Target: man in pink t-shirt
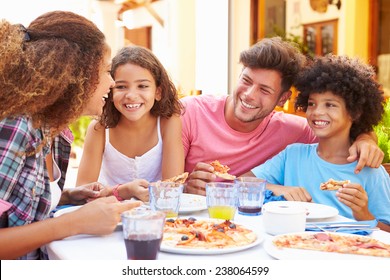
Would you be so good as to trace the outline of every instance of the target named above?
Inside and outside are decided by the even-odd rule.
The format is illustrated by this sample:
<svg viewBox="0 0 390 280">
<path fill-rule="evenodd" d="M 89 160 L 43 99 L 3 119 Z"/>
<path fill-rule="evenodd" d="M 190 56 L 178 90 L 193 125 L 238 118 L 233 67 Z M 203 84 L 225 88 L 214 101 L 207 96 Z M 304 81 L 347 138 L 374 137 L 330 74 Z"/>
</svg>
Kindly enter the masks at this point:
<svg viewBox="0 0 390 280">
<path fill-rule="evenodd" d="M 206 182 L 217 180 L 210 162 L 216 160 L 231 168 L 229 173 L 238 176 L 244 174 L 278 153 L 288 145 L 296 142 L 305 143 L 313 143 L 316 139 L 307 123 L 306 119 L 295 115 L 274 111 L 276 106 L 282 106 L 291 96 L 291 87 L 297 74 L 305 62 L 305 57 L 293 46 L 277 37 L 262 39 L 249 49 L 241 53 L 240 60 L 244 67 L 242 71 L 236 88 L 232 95 L 218 97 L 206 95 L 202 96 L 188 97 L 182 99 L 185 109 L 182 119 L 183 129 L 182 135 L 185 153 L 185 171 L 190 172 L 186 191 L 192 193 L 205 194 L 205 186 Z M 356 160 L 358 153 L 360 157 L 357 172 L 365 165 L 376 167 L 380 165 L 383 154 L 377 145 L 373 134 L 362 134 L 350 149 L 350 161 Z M 311 200 L 301 188 L 282 188 L 273 190 L 275 195 L 284 195 L 287 200 Z"/>
<path fill-rule="evenodd" d="M 222 163 L 230 167 L 229 173 L 236 175 L 241 175 L 275 155 L 283 149 L 289 144 L 297 142 L 304 143 L 310 143 L 315 141 L 315 137 L 307 123 L 306 119 L 295 115 L 288 115 L 282 112 L 272 112 L 267 116 L 263 120 L 254 130 L 246 132 L 239 131 L 231 128 L 225 119 L 224 110 L 227 100 L 230 100 L 225 96 L 221 97 L 217 97 L 209 95 L 205 95 L 197 97 L 186 97 L 183 101 L 186 111 L 183 117 L 183 141 L 186 158 L 185 167 L 185 171 L 192 172 L 198 162 L 210 162 L 217 159 Z M 289 129 L 284 128 L 287 124 Z"/>
</svg>

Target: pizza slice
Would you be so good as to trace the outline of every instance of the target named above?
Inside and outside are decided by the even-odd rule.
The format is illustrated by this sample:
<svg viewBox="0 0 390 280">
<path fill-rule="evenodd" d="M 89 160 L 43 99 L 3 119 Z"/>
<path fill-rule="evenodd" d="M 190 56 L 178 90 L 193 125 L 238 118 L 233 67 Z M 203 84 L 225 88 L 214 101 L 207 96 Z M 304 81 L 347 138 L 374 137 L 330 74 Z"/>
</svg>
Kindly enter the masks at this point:
<svg viewBox="0 0 390 280">
<path fill-rule="evenodd" d="M 214 169 L 213 173 L 217 176 L 226 180 L 233 180 L 237 177 L 228 173 L 228 171 L 231 169 L 226 165 L 221 164 L 218 160 L 214 160 L 214 161 L 209 164 L 212 165 Z"/>
<path fill-rule="evenodd" d="M 363 236 L 347 234 L 319 233 L 314 234 L 308 233 L 298 233 L 296 234 L 291 234 L 281 235 L 274 238 L 273 243 L 276 247 L 283 248 L 288 248 L 310 250 L 348 254 L 352 254 L 390 258 L 390 245 L 382 242 L 378 240 Z"/>
<path fill-rule="evenodd" d="M 162 181 L 165 182 L 172 182 L 180 184 L 184 184 L 187 179 L 189 175 L 189 173 L 187 172 L 185 172 L 181 174 L 170 178 Z"/>
<path fill-rule="evenodd" d="M 189 218 L 187 219 L 168 219 L 165 224 L 162 244 L 169 247 L 199 249 L 223 249 L 233 247 L 239 247 L 248 245 L 254 243 L 257 239 L 256 233 L 249 229 L 228 220 L 221 222 L 214 220 L 198 220 L 194 218 Z"/>
<path fill-rule="evenodd" d="M 320 189 L 322 190 L 326 190 L 330 191 L 337 190 L 343 187 L 344 184 L 346 184 L 350 183 L 350 180 L 335 180 L 331 178 L 326 182 L 322 183 L 321 182 Z"/>
</svg>

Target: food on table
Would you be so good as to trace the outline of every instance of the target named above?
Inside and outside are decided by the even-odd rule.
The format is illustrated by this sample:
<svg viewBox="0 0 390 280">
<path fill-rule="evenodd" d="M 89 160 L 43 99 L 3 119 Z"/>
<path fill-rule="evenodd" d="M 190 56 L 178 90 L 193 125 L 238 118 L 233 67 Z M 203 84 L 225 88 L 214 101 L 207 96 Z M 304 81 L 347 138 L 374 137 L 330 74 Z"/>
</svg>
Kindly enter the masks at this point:
<svg viewBox="0 0 390 280">
<path fill-rule="evenodd" d="M 390 244 L 386 244 L 382 242 L 368 237 L 356 235 L 347 235 L 328 233 L 318 233 L 314 234 L 308 233 L 302 233 L 298 234 L 289 234 L 278 236 L 273 239 L 273 244 L 280 248 L 290 248 L 312 250 L 348 254 L 352 254 L 382 257 L 390 257 Z"/>
<path fill-rule="evenodd" d="M 185 172 L 181 174 L 170 178 L 163 181 L 164 182 L 172 182 L 180 184 L 184 184 L 186 180 L 187 179 L 189 174 L 188 172 Z"/>
<path fill-rule="evenodd" d="M 241 247 L 255 242 L 257 238 L 256 234 L 252 231 L 240 225 L 235 224 L 228 220 L 222 222 L 215 220 L 197 220 L 194 218 L 190 218 L 186 219 L 167 219 L 164 227 L 163 242 L 164 245 L 172 247 L 188 248 L 207 249 L 221 249 L 233 247 Z"/>
<path fill-rule="evenodd" d="M 338 189 L 343 187 L 344 184 L 346 184 L 350 183 L 350 180 L 340 180 L 342 181 L 335 180 L 331 178 L 326 182 L 322 183 L 321 182 L 320 189 L 323 190 L 330 190 L 328 191 L 338 190 Z"/>
<path fill-rule="evenodd" d="M 214 160 L 214 161 L 209 164 L 212 165 L 214 169 L 213 173 L 217 176 L 226 180 L 233 180 L 237 177 L 234 175 L 232 175 L 227 172 L 231 169 L 226 165 L 221 164 L 218 160 Z"/>
</svg>

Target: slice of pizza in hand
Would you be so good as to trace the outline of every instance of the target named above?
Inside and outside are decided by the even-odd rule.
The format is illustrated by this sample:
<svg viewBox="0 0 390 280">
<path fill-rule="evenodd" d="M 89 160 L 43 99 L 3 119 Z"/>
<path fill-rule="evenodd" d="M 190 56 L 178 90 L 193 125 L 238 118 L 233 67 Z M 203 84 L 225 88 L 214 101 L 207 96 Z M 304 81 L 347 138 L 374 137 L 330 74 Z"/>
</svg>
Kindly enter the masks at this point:
<svg viewBox="0 0 390 280">
<path fill-rule="evenodd" d="M 228 180 L 233 180 L 237 177 L 234 175 L 232 175 L 227 172 L 231 169 L 226 165 L 221 164 L 218 160 L 214 160 L 214 161 L 210 163 L 211 167 L 212 165 L 214 169 L 213 173 L 217 176 L 223 179 Z"/>
<path fill-rule="evenodd" d="M 164 182 L 173 182 L 179 184 L 184 184 L 187 179 L 189 174 L 188 172 L 185 172 L 181 174 L 170 178 L 165 180 L 162 181 Z"/>
<path fill-rule="evenodd" d="M 335 180 L 331 178 L 326 182 L 322 183 L 321 182 L 320 189 L 322 190 L 326 190 L 330 191 L 337 190 L 343 187 L 344 184 L 346 184 L 350 183 L 350 180 Z"/>
</svg>

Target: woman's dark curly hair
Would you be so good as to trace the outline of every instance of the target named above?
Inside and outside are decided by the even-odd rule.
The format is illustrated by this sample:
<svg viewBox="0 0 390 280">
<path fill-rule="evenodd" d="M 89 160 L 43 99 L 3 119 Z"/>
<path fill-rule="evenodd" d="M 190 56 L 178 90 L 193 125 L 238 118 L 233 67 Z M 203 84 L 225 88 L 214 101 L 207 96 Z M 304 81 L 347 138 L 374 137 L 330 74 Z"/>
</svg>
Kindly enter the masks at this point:
<svg viewBox="0 0 390 280">
<path fill-rule="evenodd" d="M 74 13 L 65 11 L 52 11 L 44 14 L 32 21 L 28 28 L 18 25 L 13 25 L 4 20 L 0 22 L 0 119 L 21 115 L 31 116 L 35 127 L 43 127 L 50 128 L 49 138 L 54 136 L 79 117 L 98 85 L 100 69 L 103 62 L 104 55 L 108 48 L 104 35 L 95 24 L 83 17 Z"/>
<path fill-rule="evenodd" d="M 154 116 L 160 116 L 166 118 L 168 118 L 175 114 L 180 115 L 183 106 L 179 100 L 176 88 L 164 67 L 155 55 L 149 49 L 139 46 L 128 46 L 128 47 L 121 48 L 112 61 L 111 74 L 115 81 L 115 73 L 118 67 L 127 64 L 131 64 L 136 65 L 148 70 L 154 78 L 157 87 L 161 88 L 161 99 L 155 102 L 151 110 L 151 114 Z M 103 109 L 103 113 L 100 119 L 100 124 L 107 128 L 115 127 L 118 124 L 121 114 L 116 108 L 113 101 L 113 93 L 111 89 Z"/>
<path fill-rule="evenodd" d="M 353 120 L 353 123 L 350 132 L 350 136 L 351 140 L 355 140 L 357 136 L 363 133 L 370 132 L 373 128 L 382 118 L 384 101 L 383 91 L 380 84 L 375 79 L 375 73 L 372 67 L 362 62 L 357 58 L 350 58 L 346 56 L 326 55 L 328 56 L 314 58 L 301 72 L 298 76 L 295 85 L 299 93 L 296 100 L 295 107 L 296 110 L 302 110 L 306 112 L 308 105 L 308 100 L 311 93 L 323 93 L 328 91 L 343 98 L 345 102 L 347 111 Z"/>
</svg>

